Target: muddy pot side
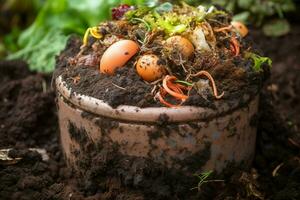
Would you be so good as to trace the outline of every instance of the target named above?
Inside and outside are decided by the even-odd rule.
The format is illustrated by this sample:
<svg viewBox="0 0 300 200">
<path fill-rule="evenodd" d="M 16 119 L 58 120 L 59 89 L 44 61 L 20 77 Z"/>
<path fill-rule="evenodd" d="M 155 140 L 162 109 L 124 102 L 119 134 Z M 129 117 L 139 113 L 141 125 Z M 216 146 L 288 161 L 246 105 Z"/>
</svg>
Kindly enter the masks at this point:
<svg viewBox="0 0 300 200">
<path fill-rule="evenodd" d="M 230 163 L 249 165 L 251 162 L 254 154 L 256 137 L 256 127 L 250 125 L 251 119 L 256 115 L 258 107 L 258 97 L 254 98 L 247 106 L 237 109 L 224 115 L 220 115 L 210 119 L 187 122 L 167 123 L 160 125 L 145 122 L 145 123 L 113 119 L 94 114 L 90 114 L 69 102 L 62 95 L 58 94 L 57 102 L 62 146 L 69 165 L 78 169 L 80 167 L 79 155 L 87 153 L 86 149 L 89 145 L 93 145 L 98 148 L 104 145 L 113 147 L 117 147 L 117 151 L 124 155 L 143 157 L 148 158 L 167 167 L 179 169 L 188 173 L 193 173 L 200 170 L 215 170 L 220 172 Z"/>
</svg>

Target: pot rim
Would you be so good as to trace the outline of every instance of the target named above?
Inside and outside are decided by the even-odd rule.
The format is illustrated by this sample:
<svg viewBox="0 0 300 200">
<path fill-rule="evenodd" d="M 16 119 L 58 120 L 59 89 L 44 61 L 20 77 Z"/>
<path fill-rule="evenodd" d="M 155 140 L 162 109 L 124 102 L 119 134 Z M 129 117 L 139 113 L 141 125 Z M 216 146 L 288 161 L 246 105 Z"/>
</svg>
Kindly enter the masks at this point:
<svg viewBox="0 0 300 200">
<path fill-rule="evenodd" d="M 213 109 L 204 107 L 188 106 L 182 106 L 177 108 L 157 107 L 152 107 L 142 108 L 135 106 L 125 105 L 121 105 L 115 108 L 113 108 L 102 100 L 93 97 L 80 94 L 72 91 L 71 87 L 68 87 L 68 84 L 63 80 L 62 76 L 58 76 L 55 81 L 56 85 L 56 91 L 64 97 L 67 101 L 85 111 L 98 115 L 105 117 L 121 120 L 127 121 L 144 122 L 156 122 L 160 120 L 162 115 L 167 115 L 167 122 L 175 122 L 200 121 L 202 120 L 205 121 L 209 118 L 212 118 L 237 109 L 240 108 L 238 101 L 229 106 L 229 105 L 220 102 L 216 102 L 217 109 Z M 254 100 L 258 100 L 257 96 Z"/>
</svg>

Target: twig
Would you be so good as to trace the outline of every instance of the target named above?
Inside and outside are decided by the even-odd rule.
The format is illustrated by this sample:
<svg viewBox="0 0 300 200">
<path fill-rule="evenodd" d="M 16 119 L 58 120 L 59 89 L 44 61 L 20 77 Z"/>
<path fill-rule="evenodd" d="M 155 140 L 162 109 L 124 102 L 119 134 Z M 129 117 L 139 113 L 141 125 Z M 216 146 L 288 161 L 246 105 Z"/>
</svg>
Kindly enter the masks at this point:
<svg viewBox="0 0 300 200">
<path fill-rule="evenodd" d="M 157 80 L 150 83 L 151 85 L 155 85 L 163 80 L 163 78 L 161 78 Z"/>
<path fill-rule="evenodd" d="M 45 80 L 43 78 L 42 83 L 42 89 L 43 93 L 46 93 L 47 91 L 47 85 Z"/>
<path fill-rule="evenodd" d="M 201 191 L 201 185 L 205 183 L 216 182 L 224 182 L 224 180 L 209 180 L 201 182 L 202 184 L 199 186 L 191 188 L 191 190 L 198 189 L 198 191 Z"/>
<path fill-rule="evenodd" d="M 300 144 L 296 142 L 291 138 L 288 138 L 288 140 L 290 143 L 296 147 L 300 148 Z"/>
<path fill-rule="evenodd" d="M 157 85 L 154 85 L 153 89 L 151 90 L 151 94 L 154 95 L 155 93 L 156 88 L 157 90 Z"/>
<path fill-rule="evenodd" d="M 227 26 L 219 28 L 215 28 L 214 31 L 215 32 L 222 32 L 231 31 L 233 27 L 234 26 L 231 25 Z"/>
<path fill-rule="evenodd" d="M 126 88 L 122 87 L 117 85 L 112 82 L 112 86 L 113 85 L 118 88 L 122 90 L 126 90 Z"/>
<path fill-rule="evenodd" d="M 179 54 L 180 62 L 180 64 L 183 69 L 186 74 L 188 71 L 185 67 L 183 63 L 182 56 L 183 55 Z"/>
<path fill-rule="evenodd" d="M 279 164 L 274 170 L 273 169 L 272 175 L 274 178 L 277 174 L 278 170 L 282 167 L 284 163 Z"/>
</svg>

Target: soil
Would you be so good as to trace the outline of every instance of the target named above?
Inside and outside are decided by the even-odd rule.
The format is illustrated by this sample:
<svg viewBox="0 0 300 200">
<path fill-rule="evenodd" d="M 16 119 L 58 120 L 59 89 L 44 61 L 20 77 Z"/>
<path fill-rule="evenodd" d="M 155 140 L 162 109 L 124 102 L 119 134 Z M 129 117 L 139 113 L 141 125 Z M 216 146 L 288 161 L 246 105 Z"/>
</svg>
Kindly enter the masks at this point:
<svg viewBox="0 0 300 200">
<path fill-rule="evenodd" d="M 300 67 L 300 40 L 299 42 L 300 28 L 299 24 L 293 24 L 292 32 L 286 36 L 272 39 L 265 37 L 259 32 L 253 32 L 254 39 L 273 60 L 272 74 L 262 92 L 260 108 L 260 114 L 257 119 L 258 127 L 258 134 L 255 160 L 250 170 L 244 170 L 238 166 L 230 167 L 221 175 L 213 175 L 209 177 L 211 181 L 202 185 L 200 191 L 190 189 L 197 186 L 198 178 L 182 179 L 181 174 L 175 171 L 167 171 L 154 163 L 144 159 L 122 157 L 114 152 L 112 148 L 102 147 L 103 153 L 91 157 L 95 163 L 84 179 L 79 180 L 72 169 L 67 168 L 60 147 L 58 137 L 58 129 L 54 91 L 50 88 L 51 76 L 29 72 L 25 63 L 18 61 L 9 62 L 5 61 L 0 61 L 0 149 L 13 148 L 9 156 L 23 158 L 15 164 L 0 163 L 0 199 L 64 199 L 83 199 L 87 200 L 96 199 L 252 199 L 274 199 L 278 200 L 293 199 L 300 199 L 300 118 L 299 113 L 300 109 L 299 100 L 300 83 L 299 79 Z M 49 160 L 45 162 L 37 152 L 27 150 L 29 148 L 42 148 L 46 150 L 49 156 Z M 69 126 L 75 132 L 83 132 L 79 128 Z M 84 138 L 78 138 L 75 133 L 75 138 L 85 141 Z M 151 166 L 151 171 L 147 166 Z"/>
<path fill-rule="evenodd" d="M 57 58 L 58 63 L 54 78 L 61 74 L 71 91 L 80 94 L 91 96 L 102 100 L 114 108 L 120 105 L 133 105 L 138 107 L 159 107 L 159 106 L 165 106 L 156 100 L 151 92 L 154 89 L 154 85 L 147 83 L 138 76 L 136 69 L 133 66 L 134 65 L 134 58 L 125 67 L 117 69 L 114 76 L 102 74 L 99 73 L 99 69 L 95 67 L 87 66 L 88 65 L 70 66 L 69 60 L 76 56 L 80 50 L 80 47 L 82 44 L 80 38 L 75 36 L 69 39 L 66 49 L 62 52 L 62 54 Z M 243 105 L 251 100 L 260 91 L 262 84 L 265 78 L 268 77 L 268 70 L 265 71 L 265 74 L 259 74 L 249 72 L 246 79 L 241 71 L 239 72 L 236 66 L 231 64 L 228 60 L 227 64 L 225 63 L 227 70 L 224 70 L 224 63 L 220 63 L 216 65 L 212 74 L 215 75 L 217 83 L 223 83 L 224 85 L 219 84 L 218 88 L 220 91 L 226 91 L 223 99 L 218 100 L 218 104 L 229 104 L 229 105 L 234 105 L 236 101 L 241 105 Z M 205 95 L 198 95 L 197 90 L 191 90 L 190 97 L 184 103 L 183 105 L 194 105 L 194 106 L 209 107 L 214 109 L 216 108 L 216 102 L 210 90 L 205 91 Z M 249 82 L 246 83 L 243 79 L 242 83 L 237 84 L 243 78 Z M 221 74 L 234 74 L 231 76 L 227 75 L 225 76 Z M 237 78 L 238 75 L 241 72 L 241 77 Z M 221 78 L 224 82 L 220 81 Z M 241 62 L 237 59 L 237 62 Z M 247 65 L 252 63 L 249 63 Z"/>
</svg>

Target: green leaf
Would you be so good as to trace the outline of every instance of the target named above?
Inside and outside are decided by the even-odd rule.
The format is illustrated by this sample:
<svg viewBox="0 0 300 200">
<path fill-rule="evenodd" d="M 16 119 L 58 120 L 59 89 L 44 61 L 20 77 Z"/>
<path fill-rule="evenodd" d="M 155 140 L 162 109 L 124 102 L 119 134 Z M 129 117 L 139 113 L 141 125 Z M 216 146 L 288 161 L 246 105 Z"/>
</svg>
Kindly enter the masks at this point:
<svg viewBox="0 0 300 200">
<path fill-rule="evenodd" d="M 240 8 L 245 9 L 249 9 L 254 2 L 252 1 L 254 0 L 238 0 L 237 3 Z"/>
<path fill-rule="evenodd" d="M 0 59 L 2 59 L 2 56 L 3 58 L 6 52 L 6 49 L 4 44 L 0 42 Z"/>
<path fill-rule="evenodd" d="M 125 13 L 125 18 L 126 16 L 127 20 L 132 20 L 134 18 L 143 18 L 151 9 L 147 7 L 141 7 L 135 10 L 132 10 Z"/>
<path fill-rule="evenodd" d="M 294 0 L 284 0 L 284 4 L 280 5 L 282 10 L 282 11 L 287 12 L 295 11 L 296 9 L 296 7 L 293 1 Z"/>
<path fill-rule="evenodd" d="M 65 46 L 68 37 L 63 34 L 60 32 L 54 29 L 53 29 L 46 32 L 40 32 L 38 33 L 43 35 L 35 35 L 39 38 L 43 38 L 36 44 L 31 44 L 31 43 L 21 50 L 15 53 L 8 56 L 8 59 L 23 59 L 27 61 L 31 70 L 45 72 L 50 72 L 54 70 L 55 62 L 55 56 L 59 54 L 59 53 Z"/>
<path fill-rule="evenodd" d="M 228 5 L 228 1 L 224 0 L 226 1 L 222 0 L 211 0 L 211 3 L 214 4 L 224 7 L 226 6 L 227 3 Z"/>
<path fill-rule="evenodd" d="M 234 12 L 236 7 L 235 1 L 227 1 L 227 3 L 225 7 L 226 10 L 230 12 Z"/>
<path fill-rule="evenodd" d="M 263 25 L 263 31 L 266 36 L 277 37 L 284 35 L 288 33 L 289 33 L 290 29 L 290 25 L 288 21 L 284 19 L 278 19 L 269 22 Z"/>
<path fill-rule="evenodd" d="M 12 29 L 11 33 L 5 36 L 4 36 L 3 40 L 4 44 L 7 49 L 7 51 L 9 51 L 14 52 L 18 50 L 18 46 L 15 41 L 17 41 L 18 36 L 19 36 L 21 31 L 20 30 L 20 29 L 16 27 Z"/>
<path fill-rule="evenodd" d="M 242 12 L 237 14 L 233 16 L 233 21 L 238 21 L 242 22 L 246 24 L 248 21 L 250 16 L 250 12 L 246 11 L 244 12 Z"/>
<path fill-rule="evenodd" d="M 147 0 L 145 4 L 146 4 L 147 7 L 152 8 L 156 7 L 159 3 L 159 0 Z"/>
<path fill-rule="evenodd" d="M 248 52 L 245 54 L 245 58 L 249 58 L 253 60 L 253 69 L 257 72 L 262 71 L 262 65 L 265 64 L 269 65 L 270 67 L 272 64 L 272 60 L 268 57 L 263 57 L 256 54 L 254 53 Z"/>
<path fill-rule="evenodd" d="M 173 5 L 171 3 L 167 2 L 164 3 L 154 9 L 159 13 L 168 12 L 172 11 L 173 7 Z"/>
</svg>

